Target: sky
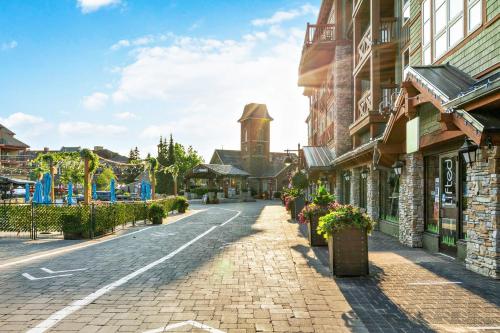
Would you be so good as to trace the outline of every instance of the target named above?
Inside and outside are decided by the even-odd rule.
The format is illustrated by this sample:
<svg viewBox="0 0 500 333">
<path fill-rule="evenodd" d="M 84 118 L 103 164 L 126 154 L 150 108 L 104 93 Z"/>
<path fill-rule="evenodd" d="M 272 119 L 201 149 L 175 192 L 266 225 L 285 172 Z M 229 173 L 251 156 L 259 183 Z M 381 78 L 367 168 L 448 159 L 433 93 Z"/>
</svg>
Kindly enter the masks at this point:
<svg viewBox="0 0 500 333">
<path fill-rule="evenodd" d="M 314 22 L 321 1 L 279 0 L 28 0 L 20 1 L 0 0 L 0 123 L 16 133 L 16 137 L 36 149 L 47 147 L 58 150 L 61 146 L 104 147 L 125 154 L 136 145 L 144 157 L 148 152 L 154 155 L 160 136 L 167 137 L 172 134 L 175 141 L 187 146 L 191 145 L 209 161 L 214 148 L 239 149 L 240 126 L 237 121 L 247 103 L 266 103 L 274 120 L 271 125 L 271 150 L 280 151 L 307 142 L 306 118 L 308 111 L 308 102 L 297 85 L 298 67 L 307 22 Z"/>
</svg>

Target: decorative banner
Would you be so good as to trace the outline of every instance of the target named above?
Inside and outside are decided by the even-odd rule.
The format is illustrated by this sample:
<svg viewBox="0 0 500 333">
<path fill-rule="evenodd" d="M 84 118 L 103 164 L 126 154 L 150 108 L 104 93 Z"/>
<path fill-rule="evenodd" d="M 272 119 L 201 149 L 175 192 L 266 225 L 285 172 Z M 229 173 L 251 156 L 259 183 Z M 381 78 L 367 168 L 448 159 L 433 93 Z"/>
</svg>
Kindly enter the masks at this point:
<svg viewBox="0 0 500 333">
<path fill-rule="evenodd" d="M 420 132 L 419 121 L 419 117 L 416 117 L 406 123 L 406 153 L 408 154 L 419 151 Z"/>
</svg>

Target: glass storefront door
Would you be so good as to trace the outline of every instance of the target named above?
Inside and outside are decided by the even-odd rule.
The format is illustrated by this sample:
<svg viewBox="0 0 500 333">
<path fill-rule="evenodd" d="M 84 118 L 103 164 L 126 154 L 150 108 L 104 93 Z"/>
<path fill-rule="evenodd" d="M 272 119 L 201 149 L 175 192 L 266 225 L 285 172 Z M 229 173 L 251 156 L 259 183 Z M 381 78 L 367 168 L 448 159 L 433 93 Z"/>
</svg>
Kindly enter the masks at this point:
<svg viewBox="0 0 500 333">
<path fill-rule="evenodd" d="M 440 251 L 452 254 L 456 254 L 456 243 L 458 236 L 459 201 L 458 191 L 459 177 L 457 177 L 459 170 L 457 153 L 452 155 L 444 155 L 440 156 L 440 179 L 441 187 L 440 210 L 440 223 L 439 227 L 440 243 Z"/>
</svg>

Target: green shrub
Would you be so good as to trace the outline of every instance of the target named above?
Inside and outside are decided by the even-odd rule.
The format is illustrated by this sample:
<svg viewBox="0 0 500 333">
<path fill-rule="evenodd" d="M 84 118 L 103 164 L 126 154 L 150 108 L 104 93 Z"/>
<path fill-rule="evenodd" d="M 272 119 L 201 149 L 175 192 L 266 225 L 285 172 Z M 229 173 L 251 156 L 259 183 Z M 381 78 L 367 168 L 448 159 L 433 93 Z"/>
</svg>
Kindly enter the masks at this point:
<svg viewBox="0 0 500 333">
<path fill-rule="evenodd" d="M 187 199 L 183 196 L 179 196 L 175 198 L 174 209 L 178 211 L 179 212 L 185 212 L 188 207 L 189 207 L 189 203 Z"/>
<path fill-rule="evenodd" d="M 161 224 L 163 218 L 166 217 L 166 212 L 164 206 L 158 203 L 154 203 L 150 205 L 148 212 L 149 217 L 153 220 L 153 224 Z"/>
<path fill-rule="evenodd" d="M 313 196 L 313 203 L 320 206 L 327 206 L 332 202 L 335 200 L 335 196 L 329 193 L 325 186 L 324 185 L 320 185 L 317 189 L 316 193 Z"/>
<path fill-rule="evenodd" d="M 61 216 L 62 218 L 62 231 L 65 233 L 71 233 L 80 234 L 86 231 L 86 225 L 82 219 L 82 215 L 79 213 L 66 213 Z"/>
<path fill-rule="evenodd" d="M 275 193 L 274 191 L 273 197 L 276 199 L 280 199 L 282 194 L 281 192 L 277 191 Z"/>
</svg>

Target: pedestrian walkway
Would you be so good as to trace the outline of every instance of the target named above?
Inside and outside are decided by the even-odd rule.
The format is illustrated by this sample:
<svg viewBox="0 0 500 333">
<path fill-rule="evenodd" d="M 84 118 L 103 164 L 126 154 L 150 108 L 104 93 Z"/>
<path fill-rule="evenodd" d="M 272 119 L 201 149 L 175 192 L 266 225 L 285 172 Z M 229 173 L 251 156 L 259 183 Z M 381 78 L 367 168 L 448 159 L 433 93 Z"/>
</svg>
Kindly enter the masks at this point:
<svg viewBox="0 0 500 333">
<path fill-rule="evenodd" d="M 421 249 L 414 249 L 402 246 L 396 239 L 379 232 L 374 232 L 369 241 L 370 276 L 358 278 L 339 278 L 335 280 L 346 299 L 370 332 L 500 332 L 500 283 L 467 270 L 463 265 L 450 258 L 437 254 L 431 254 Z M 326 268 L 328 257 L 327 248 L 315 248 L 314 252 Z M 304 235 L 307 230 L 301 225 L 301 230 Z"/>
</svg>

